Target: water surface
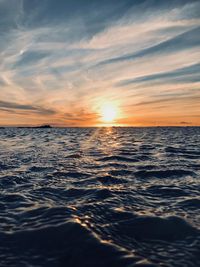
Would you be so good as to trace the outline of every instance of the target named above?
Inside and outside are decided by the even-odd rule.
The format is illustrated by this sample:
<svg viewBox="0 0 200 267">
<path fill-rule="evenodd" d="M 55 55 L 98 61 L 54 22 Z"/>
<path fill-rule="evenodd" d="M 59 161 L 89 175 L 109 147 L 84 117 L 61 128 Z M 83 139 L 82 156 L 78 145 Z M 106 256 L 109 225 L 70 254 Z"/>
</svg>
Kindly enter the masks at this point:
<svg viewBox="0 0 200 267">
<path fill-rule="evenodd" d="M 160 128 L 82 128 L 52 129 L 22 129 L 12 128 L 0 129 L 0 266 L 43 266 L 92 267 L 175 266 L 188 266 L 195 267 L 200 266 L 200 196 L 200 128 L 195 127 Z"/>
</svg>

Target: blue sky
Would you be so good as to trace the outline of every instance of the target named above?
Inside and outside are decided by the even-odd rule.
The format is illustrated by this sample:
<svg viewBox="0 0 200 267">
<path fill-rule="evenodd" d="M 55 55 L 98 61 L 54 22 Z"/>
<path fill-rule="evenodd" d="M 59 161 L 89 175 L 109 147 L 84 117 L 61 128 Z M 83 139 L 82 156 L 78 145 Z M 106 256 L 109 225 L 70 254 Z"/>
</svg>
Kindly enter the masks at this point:
<svg viewBox="0 0 200 267">
<path fill-rule="evenodd" d="M 0 0 L 0 125 L 18 125 L 50 123 L 54 125 L 80 126 L 101 124 L 101 108 L 104 103 L 115 106 L 118 111 L 118 116 L 115 121 L 116 125 L 200 125 L 200 1 L 168 0 L 170 1 L 120 0 L 116 1 L 112 0 L 56 0 Z"/>
</svg>

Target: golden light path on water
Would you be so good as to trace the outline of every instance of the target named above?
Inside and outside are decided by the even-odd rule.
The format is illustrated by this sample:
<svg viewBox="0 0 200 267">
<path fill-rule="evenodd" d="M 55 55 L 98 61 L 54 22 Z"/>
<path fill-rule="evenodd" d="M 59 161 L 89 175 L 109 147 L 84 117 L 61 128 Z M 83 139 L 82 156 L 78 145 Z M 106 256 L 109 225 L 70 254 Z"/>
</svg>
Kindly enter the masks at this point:
<svg viewBox="0 0 200 267">
<path fill-rule="evenodd" d="M 91 136 L 86 140 L 85 139 L 83 144 L 82 142 L 81 149 L 82 147 L 83 151 L 87 151 L 87 150 L 96 139 L 99 139 L 99 142 L 105 142 L 104 150 L 105 149 L 107 149 L 112 151 L 112 147 L 116 146 L 115 142 L 113 138 L 113 127 L 118 126 L 117 120 L 122 116 L 119 106 L 119 103 L 113 102 L 115 101 L 109 101 L 101 100 L 103 101 L 99 101 L 98 109 L 98 113 L 100 118 L 100 123 Z"/>
</svg>

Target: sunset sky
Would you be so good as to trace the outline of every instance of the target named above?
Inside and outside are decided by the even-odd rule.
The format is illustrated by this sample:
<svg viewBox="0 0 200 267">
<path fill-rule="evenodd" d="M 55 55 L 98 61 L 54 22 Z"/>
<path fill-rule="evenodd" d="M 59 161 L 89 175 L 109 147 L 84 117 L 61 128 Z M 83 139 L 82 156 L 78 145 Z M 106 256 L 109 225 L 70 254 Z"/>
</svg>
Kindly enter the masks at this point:
<svg viewBox="0 0 200 267">
<path fill-rule="evenodd" d="M 0 125 L 33 125 L 48 124 L 60 126 L 97 126 L 110 124 L 115 125 L 133 126 L 180 125 L 200 125 L 200 1 L 169 0 L 167 1 L 153 0 L 0 0 Z"/>
</svg>

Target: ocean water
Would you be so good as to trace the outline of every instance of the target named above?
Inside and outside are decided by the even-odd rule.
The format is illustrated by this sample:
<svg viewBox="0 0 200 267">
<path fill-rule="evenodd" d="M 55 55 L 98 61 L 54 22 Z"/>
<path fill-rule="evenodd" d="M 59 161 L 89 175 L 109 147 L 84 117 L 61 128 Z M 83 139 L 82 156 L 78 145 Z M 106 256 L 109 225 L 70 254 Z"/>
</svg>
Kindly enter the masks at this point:
<svg viewBox="0 0 200 267">
<path fill-rule="evenodd" d="M 200 266 L 200 127 L 160 127 L 158 128 L 106 128 L 22 129 L 12 128 L 0 129 L 0 266 L 22 266 L 113 267 L 155 266 L 194 267 Z"/>
</svg>

